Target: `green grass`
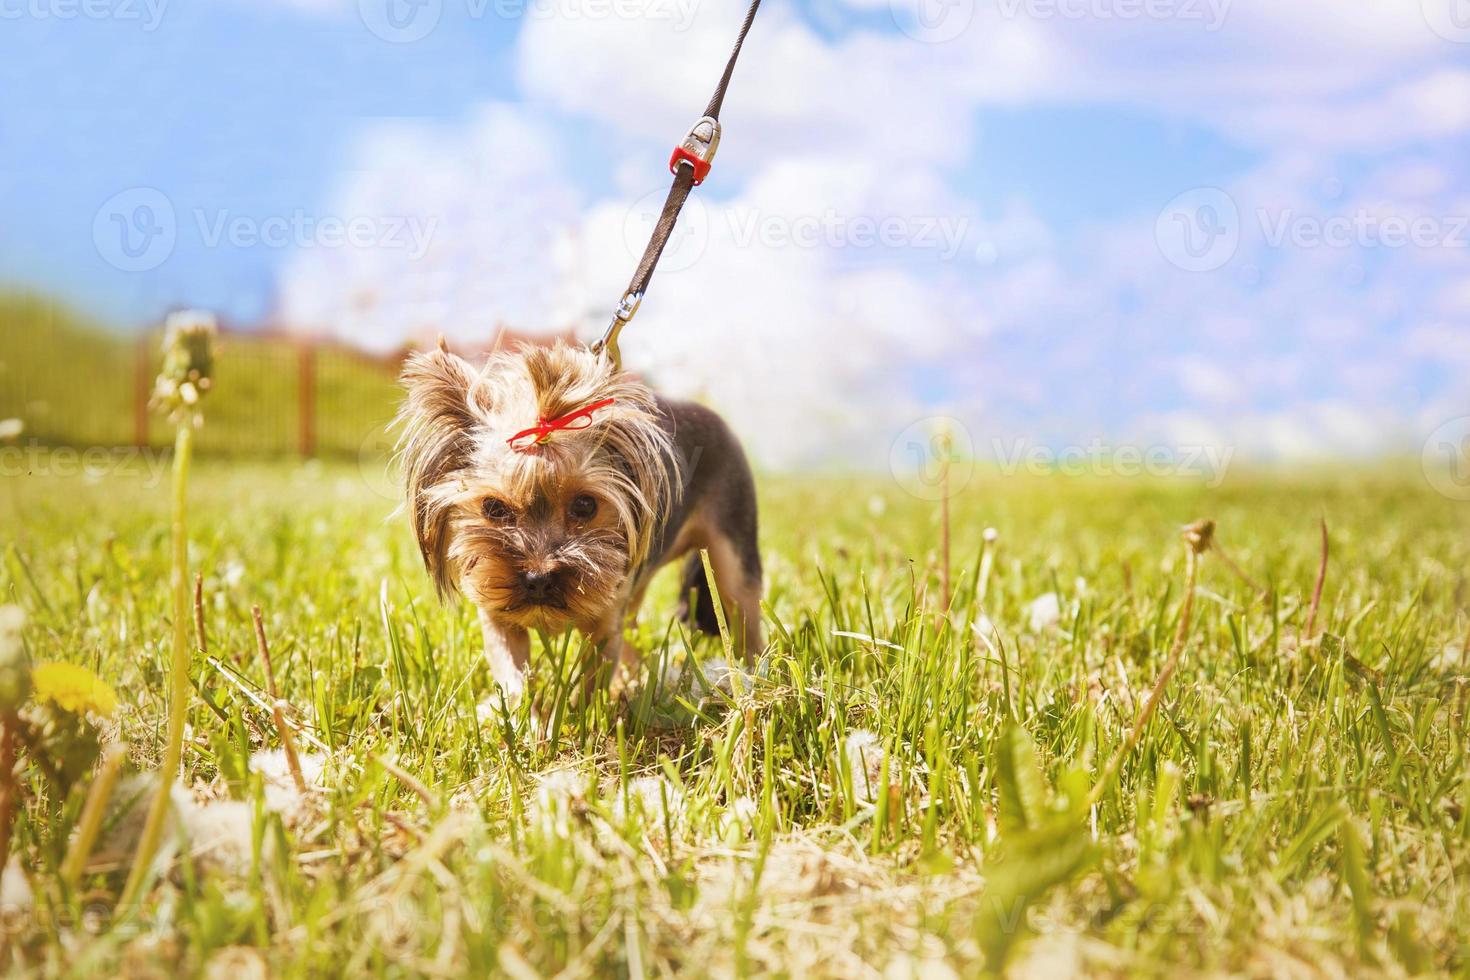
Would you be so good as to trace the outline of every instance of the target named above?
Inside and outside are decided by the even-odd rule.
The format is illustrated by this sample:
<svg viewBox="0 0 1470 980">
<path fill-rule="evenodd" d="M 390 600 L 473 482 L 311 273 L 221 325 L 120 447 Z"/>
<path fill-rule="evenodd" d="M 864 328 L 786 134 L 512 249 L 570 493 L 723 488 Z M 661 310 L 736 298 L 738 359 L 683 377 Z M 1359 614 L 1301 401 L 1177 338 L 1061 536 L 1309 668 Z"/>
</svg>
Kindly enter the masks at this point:
<svg viewBox="0 0 1470 980">
<path fill-rule="evenodd" d="M 0 419 L 20 418 L 26 426 L 25 439 L 48 445 L 113 447 L 134 445 L 140 352 L 139 341 L 90 320 L 61 303 L 39 296 L 0 291 Z M 280 455 L 301 449 L 299 420 L 300 346 L 284 338 L 226 334 L 217 341 L 216 391 L 209 399 L 210 425 L 201 433 L 199 451 L 212 455 Z M 323 345 L 316 352 L 316 448 L 319 455 L 356 458 L 363 449 L 372 458 L 397 405 L 396 368 L 388 361 L 375 361 L 345 348 Z M 160 365 L 157 334 L 142 340 L 144 398 Z M 160 448 L 172 444 L 172 431 L 160 416 L 149 414 L 148 444 Z"/>
<path fill-rule="evenodd" d="M 7 915 L 8 966 L 56 972 L 244 970 L 261 957 L 280 975 L 638 974 L 945 975 L 1007 966 L 1019 974 L 1395 974 L 1470 970 L 1470 787 L 1464 724 L 1470 511 L 1388 471 L 1233 477 L 1217 490 L 1181 483 L 980 477 L 954 501 L 955 611 L 939 609 L 937 509 L 880 480 L 768 479 L 761 483 L 771 652 L 762 678 L 734 697 L 660 696 L 647 684 L 626 704 L 567 704 L 575 647 L 561 637 L 538 649 L 535 684 L 549 736 L 537 737 L 526 716 L 476 721 L 488 685 L 472 610 L 435 604 L 401 517 L 354 466 L 229 466 L 203 464 L 192 486 L 191 568 L 201 574 L 210 663 L 199 659 L 183 765 L 196 801 L 245 801 L 235 861 L 207 854 L 169 866 L 136 910 L 112 910 L 126 866 L 97 864 L 70 890 L 56 876 L 87 781 L 61 794 L 28 768 L 15 846 L 35 892 L 32 912 Z M 33 478 L 0 482 L 0 518 L 10 540 L 0 571 L 0 601 L 25 608 L 31 657 L 87 664 L 116 686 L 134 768 L 155 765 L 162 741 L 169 642 L 167 489 L 118 478 L 97 484 Z M 1217 542 L 1267 596 L 1206 553 L 1180 667 L 1113 789 L 1091 808 L 1084 801 L 1167 658 L 1182 603 L 1185 522 L 1214 518 Z M 322 790 L 304 797 L 264 780 L 251 754 L 278 745 L 251 626 L 251 604 L 262 605 L 281 692 L 327 756 Z M 719 656 L 718 640 L 692 644 L 669 621 L 674 583 L 663 580 L 638 629 L 648 660 Z M 1327 518 L 1333 544 L 1315 640 L 1300 642 L 1319 562 L 1318 517 Z M 983 610 L 995 624 L 994 649 L 975 635 L 983 528 L 997 528 Z M 1061 622 L 1032 631 L 1027 605 L 1048 591 L 1060 596 Z M 858 730 L 876 757 L 845 766 L 842 748 Z"/>
</svg>

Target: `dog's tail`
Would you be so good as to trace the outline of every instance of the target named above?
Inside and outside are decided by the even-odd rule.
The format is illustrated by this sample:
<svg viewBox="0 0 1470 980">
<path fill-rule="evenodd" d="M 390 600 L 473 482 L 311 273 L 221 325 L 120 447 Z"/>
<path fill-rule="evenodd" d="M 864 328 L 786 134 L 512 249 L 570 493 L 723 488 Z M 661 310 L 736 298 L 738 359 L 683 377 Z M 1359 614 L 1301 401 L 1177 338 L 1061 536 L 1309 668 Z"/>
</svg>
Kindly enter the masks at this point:
<svg viewBox="0 0 1470 980">
<path fill-rule="evenodd" d="M 690 627 L 708 635 L 719 636 L 719 626 L 713 599 L 700 553 L 696 551 L 686 559 L 681 578 L 680 597 L 677 614 L 680 619 Z"/>
</svg>

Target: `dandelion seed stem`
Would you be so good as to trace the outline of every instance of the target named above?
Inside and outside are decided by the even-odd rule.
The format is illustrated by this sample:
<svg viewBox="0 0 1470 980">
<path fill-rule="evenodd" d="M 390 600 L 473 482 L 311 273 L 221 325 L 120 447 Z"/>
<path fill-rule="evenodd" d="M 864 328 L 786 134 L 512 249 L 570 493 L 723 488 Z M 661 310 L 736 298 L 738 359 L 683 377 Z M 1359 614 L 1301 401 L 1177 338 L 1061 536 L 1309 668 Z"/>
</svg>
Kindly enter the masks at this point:
<svg viewBox="0 0 1470 980">
<path fill-rule="evenodd" d="M 208 657 L 208 646 L 205 626 L 203 604 L 203 584 L 202 575 L 196 574 L 194 582 L 194 618 L 196 634 L 197 650 L 201 660 Z"/>
<path fill-rule="evenodd" d="M 17 791 L 14 775 L 16 756 L 16 729 L 20 721 L 14 712 L 7 712 L 0 720 L 0 874 L 8 863 L 15 810 Z"/>
<path fill-rule="evenodd" d="M 272 705 L 273 717 L 280 736 L 288 768 L 298 793 L 305 794 L 309 791 L 303 774 L 295 747 L 292 728 L 287 721 L 285 712 L 288 705 L 284 700 L 276 699 Z"/>
<path fill-rule="evenodd" d="M 1189 635 L 1196 587 L 1199 556 L 1210 547 L 1214 526 L 1212 522 L 1200 521 L 1185 528 L 1186 558 L 1185 585 L 1178 625 L 1168 657 L 1147 698 L 1143 704 L 1127 737 L 1114 753 L 1088 798 L 1089 808 L 1096 805 L 1108 793 L 1117 777 L 1123 762 L 1136 746 L 1153 715 L 1162 695 L 1178 666 Z"/>
<path fill-rule="evenodd" d="M 88 791 L 76 832 L 61 869 L 62 880 L 69 886 L 74 886 L 83 873 L 102 825 L 106 811 L 127 753 L 125 743 L 114 743 L 105 750 L 102 763 Z"/>
<path fill-rule="evenodd" d="M 429 789 L 419 780 L 400 766 L 381 756 L 375 756 L 376 760 L 382 767 L 405 787 L 415 794 L 427 806 L 432 810 L 437 809 L 437 801 Z"/>
<path fill-rule="evenodd" d="M 262 611 L 259 605 L 253 605 L 252 610 L 252 615 L 258 650 L 262 660 L 267 686 L 267 691 L 273 701 L 279 699 L 279 695 L 274 673 L 272 661 L 263 623 Z"/>
<path fill-rule="evenodd" d="M 941 502 L 941 568 L 942 606 L 946 616 L 950 615 L 952 599 L 951 564 L 950 474 L 950 460 L 948 452 L 942 465 Z"/>
<path fill-rule="evenodd" d="M 187 487 L 193 444 L 194 426 L 190 418 L 178 422 L 173 465 L 173 556 L 171 582 L 172 590 L 173 654 L 171 666 L 167 737 L 163 761 L 158 771 L 159 786 L 149 811 L 142 836 L 119 903 L 125 915 L 136 898 L 157 850 L 171 801 L 171 787 L 179 773 L 190 686 L 189 679 L 190 654 L 188 634 L 189 596 L 187 568 Z"/>
<path fill-rule="evenodd" d="M 1328 566 L 1329 552 L 1329 541 L 1328 530 L 1324 517 L 1321 521 L 1321 553 L 1319 569 L 1310 606 L 1304 634 L 1302 638 L 1303 642 L 1312 640 L 1315 630 L 1315 623 L 1322 596 Z"/>
</svg>

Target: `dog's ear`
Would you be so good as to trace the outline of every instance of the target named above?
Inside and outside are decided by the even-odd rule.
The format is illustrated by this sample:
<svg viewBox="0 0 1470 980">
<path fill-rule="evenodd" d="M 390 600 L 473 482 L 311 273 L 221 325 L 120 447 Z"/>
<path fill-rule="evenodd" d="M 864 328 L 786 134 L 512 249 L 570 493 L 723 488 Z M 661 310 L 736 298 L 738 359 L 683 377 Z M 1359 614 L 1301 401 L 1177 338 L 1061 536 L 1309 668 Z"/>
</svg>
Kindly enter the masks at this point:
<svg viewBox="0 0 1470 980">
<path fill-rule="evenodd" d="M 423 561 L 442 598 L 452 594 L 456 588 L 447 556 L 450 507 L 442 495 L 432 491 L 468 464 L 473 443 L 472 430 L 484 418 L 475 393 L 476 372 L 465 360 L 441 348 L 411 355 L 404 366 L 401 379 L 406 395 L 395 422 L 399 435 L 397 450 L 406 485 L 407 502 Z"/>
</svg>

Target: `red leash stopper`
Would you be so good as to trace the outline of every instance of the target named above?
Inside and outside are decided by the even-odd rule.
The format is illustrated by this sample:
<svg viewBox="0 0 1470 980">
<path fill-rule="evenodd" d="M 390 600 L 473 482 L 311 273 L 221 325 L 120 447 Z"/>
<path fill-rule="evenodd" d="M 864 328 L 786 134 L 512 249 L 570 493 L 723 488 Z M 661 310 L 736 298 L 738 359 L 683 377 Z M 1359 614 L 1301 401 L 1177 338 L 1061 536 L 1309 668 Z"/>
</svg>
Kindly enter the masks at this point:
<svg viewBox="0 0 1470 980">
<path fill-rule="evenodd" d="M 674 149 L 669 162 L 670 172 L 676 175 L 681 164 L 687 164 L 693 168 L 695 186 L 700 185 L 711 170 L 713 159 L 719 144 L 721 132 L 719 121 L 706 115 L 695 123 L 678 146 Z"/>
</svg>

